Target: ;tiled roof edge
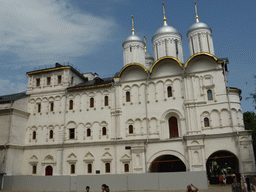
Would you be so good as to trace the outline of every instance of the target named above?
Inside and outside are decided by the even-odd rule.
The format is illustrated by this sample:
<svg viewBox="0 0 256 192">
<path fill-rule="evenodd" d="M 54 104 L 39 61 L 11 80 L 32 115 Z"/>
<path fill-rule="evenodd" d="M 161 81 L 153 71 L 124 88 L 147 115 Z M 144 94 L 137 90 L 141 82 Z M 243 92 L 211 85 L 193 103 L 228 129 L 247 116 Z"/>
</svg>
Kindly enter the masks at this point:
<svg viewBox="0 0 256 192">
<path fill-rule="evenodd" d="M 9 103 L 16 100 L 24 98 L 30 96 L 25 93 L 27 92 L 22 92 L 20 93 L 12 94 L 8 95 L 4 95 L 0 96 L 0 104 L 3 103 Z"/>
</svg>

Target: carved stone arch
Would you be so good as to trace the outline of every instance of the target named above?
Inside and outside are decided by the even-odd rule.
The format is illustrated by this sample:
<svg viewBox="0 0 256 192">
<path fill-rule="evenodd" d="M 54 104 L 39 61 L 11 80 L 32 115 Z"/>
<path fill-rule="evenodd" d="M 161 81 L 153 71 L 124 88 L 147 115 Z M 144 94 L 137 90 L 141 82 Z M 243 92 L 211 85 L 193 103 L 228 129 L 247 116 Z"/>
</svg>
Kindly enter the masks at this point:
<svg viewBox="0 0 256 192">
<path fill-rule="evenodd" d="M 37 98 L 36 101 L 36 103 L 40 103 L 42 101 L 41 98 Z"/>
<path fill-rule="evenodd" d="M 165 86 L 172 86 L 173 82 L 172 80 L 168 79 L 165 81 Z"/>
<path fill-rule="evenodd" d="M 55 101 L 60 101 L 61 99 L 62 98 L 58 95 L 59 96 L 55 96 L 54 100 L 55 98 Z"/>
<path fill-rule="evenodd" d="M 178 151 L 172 150 L 163 150 L 159 151 L 155 153 L 150 157 L 149 158 L 147 161 L 147 167 L 148 171 L 150 171 L 150 167 L 151 167 L 153 161 L 158 157 L 165 155 L 170 155 L 178 157 L 185 165 L 187 170 L 188 168 L 188 161 L 183 154 Z"/>
<path fill-rule="evenodd" d="M 31 129 L 31 131 L 36 131 L 38 128 L 36 126 L 32 126 Z"/>
<path fill-rule="evenodd" d="M 85 127 L 87 128 L 91 128 L 92 126 L 92 124 L 90 123 L 86 123 Z"/>
<path fill-rule="evenodd" d="M 51 164 L 56 165 L 56 162 L 53 156 L 49 154 L 50 155 L 47 155 L 44 159 L 42 163 L 43 165 L 47 164 Z"/>
<path fill-rule="evenodd" d="M 95 93 L 93 92 L 91 92 L 89 93 L 88 94 L 89 97 L 94 97 L 95 95 Z"/>
<path fill-rule="evenodd" d="M 133 124 L 135 122 L 131 119 L 129 119 L 129 121 L 128 119 L 126 123 L 129 124 Z"/>
<path fill-rule="evenodd" d="M 149 133 L 157 133 L 158 131 L 158 122 L 156 117 L 151 117 L 149 121 Z"/>
<path fill-rule="evenodd" d="M 69 121 L 67 124 L 67 128 L 76 128 L 77 126 L 75 122 L 73 121 Z"/>
<path fill-rule="evenodd" d="M 43 104 L 44 103 L 49 101 L 47 97 L 43 97 L 42 100 Z"/>
<path fill-rule="evenodd" d="M 74 99 L 76 97 L 72 94 L 68 94 L 67 98 L 68 96 L 68 99 Z"/>
<path fill-rule="evenodd" d="M 37 165 L 38 163 L 38 159 L 36 155 L 33 155 L 29 160 L 29 164 L 33 165 Z"/>
<path fill-rule="evenodd" d="M 125 91 L 130 91 L 131 89 L 132 88 L 128 85 L 127 85 L 122 89 Z"/>
<path fill-rule="evenodd" d="M 173 114 L 175 115 L 176 113 L 176 117 L 181 118 L 179 119 L 183 119 L 184 118 L 182 114 L 179 110 L 175 109 L 171 109 L 167 110 L 163 113 L 161 117 L 161 121 L 164 121 L 168 115 Z"/>
<path fill-rule="evenodd" d="M 101 160 L 104 162 L 111 162 L 113 158 L 112 159 L 112 155 L 108 152 L 105 152 L 102 156 Z"/>
<path fill-rule="evenodd" d="M 191 143 L 191 145 L 199 145 L 199 142 L 195 140 L 194 139 Z"/>
<path fill-rule="evenodd" d="M 55 98 L 52 96 L 51 97 L 50 96 L 48 100 L 50 101 L 48 102 L 51 102 L 55 101 Z"/>
<path fill-rule="evenodd" d="M 238 126 L 238 113 L 237 109 L 233 108 L 231 108 L 231 112 L 233 123 L 234 126 Z"/>
<path fill-rule="evenodd" d="M 103 127 L 106 127 L 108 125 L 106 121 L 102 121 L 100 125 Z"/>
<path fill-rule="evenodd" d="M 33 98 L 29 100 L 30 105 L 31 104 L 33 104 L 37 101 Z"/>
<path fill-rule="evenodd" d="M 76 155 L 72 152 L 67 158 L 67 162 L 71 164 L 75 164 L 77 161 L 78 160 Z"/>
<path fill-rule="evenodd" d="M 142 82 L 144 83 L 140 83 L 139 86 L 139 87 L 144 86 L 146 86 L 146 83 Z"/>
<path fill-rule="evenodd" d="M 104 95 L 108 95 L 110 93 L 109 90 L 105 90 L 101 93 Z"/>
<path fill-rule="evenodd" d="M 227 110 L 229 109 L 223 108 L 221 111 L 220 115 L 221 119 L 221 123 L 223 123 L 220 125 L 225 126 L 230 126 L 231 124 L 230 117 L 231 119 L 229 111 Z"/>
<path fill-rule="evenodd" d="M 87 153 L 84 157 L 83 161 L 87 163 L 93 163 L 93 162 L 95 159 L 92 153 L 90 151 L 88 152 Z"/>
<path fill-rule="evenodd" d="M 210 114 L 210 125 L 213 127 L 220 127 L 221 123 L 220 125 L 220 114 L 218 110 L 217 109 L 213 109 Z"/>
<path fill-rule="evenodd" d="M 120 161 L 123 163 L 130 163 L 131 161 L 132 160 L 130 155 L 129 154 L 125 154 L 121 157 Z"/>
</svg>

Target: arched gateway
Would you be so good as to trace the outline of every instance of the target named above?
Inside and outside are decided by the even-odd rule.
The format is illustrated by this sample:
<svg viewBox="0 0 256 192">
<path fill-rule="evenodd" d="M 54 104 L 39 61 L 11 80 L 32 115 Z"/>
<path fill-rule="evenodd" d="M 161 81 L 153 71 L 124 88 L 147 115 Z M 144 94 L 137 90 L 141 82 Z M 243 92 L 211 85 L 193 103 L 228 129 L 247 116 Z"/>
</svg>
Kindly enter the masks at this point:
<svg viewBox="0 0 256 192">
<path fill-rule="evenodd" d="M 161 155 L 153 160 L 150 166 L 149 171 L 150 172 L 181 172 L 186 171 L 186 167 L 182 160 L 175 156 L 171 155 Z"/>
<path fill-rule="evenodd" d="M 225 170 L 227 175 L 227 183 L 232 183 L 231 173 L 239 172 L 239 163 L 238 159 L 236 155 L 228 151 L 223 151 L 225 150 L 221 151 L 218 151 L 213 153 L 208 159 L 206 163 L 207 175 L 210 182 L 210 184 L 215 184 L 219 183 L 218 176 L 222 174 L 223 170 Z"/>
</svg>

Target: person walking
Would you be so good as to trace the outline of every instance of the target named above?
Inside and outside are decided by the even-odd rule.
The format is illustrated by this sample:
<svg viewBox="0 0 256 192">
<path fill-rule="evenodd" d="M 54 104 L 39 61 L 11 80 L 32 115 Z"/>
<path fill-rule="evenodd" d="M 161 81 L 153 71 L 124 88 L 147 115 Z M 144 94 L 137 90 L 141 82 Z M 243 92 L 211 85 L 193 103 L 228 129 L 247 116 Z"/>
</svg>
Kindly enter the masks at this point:
<svg viewBox="0 0 256 192">
<path fill-rule="evenodd" d="M 222 174 L 222 180 L 225 187 L 226 184 L 226 175 L 224 170 Z"/>
<path fill-rule="evenodd" d="M 250 184 L 250 180 L 248 177 L 244 180 L 246 181 L 244 184 L 244 192 L 250 192 L 255 191 L 255 189 L 253 185 L 252 184 L 251 182 Z"/>
<path fill-rule="evenodd" d="M 89 192 L 90 188 L 88 185 L 86 188 L 86 192 Z"/>
<path fill-rule="evenodd" d="M 106 184 L 102 184 L 102 192 L 106 192 Z"/>
<path fill-rule="evenodd" d="M 196 191 L 200 190 L 191 183 L 191 185 L 188 185 L 187 188 L 186 192 L 198 192 Z M 193 187 L 196 189 L 192 190 L 192 188 Z"/>
<path fill-rule="evenodd" d="M 242 192 L 241 181 L 241 177 L 239 173 L 236 173 L 234 177 L 233 175 L 233 182 L 231 186 L 232 188 L 232 192 Z"/>
</svg>

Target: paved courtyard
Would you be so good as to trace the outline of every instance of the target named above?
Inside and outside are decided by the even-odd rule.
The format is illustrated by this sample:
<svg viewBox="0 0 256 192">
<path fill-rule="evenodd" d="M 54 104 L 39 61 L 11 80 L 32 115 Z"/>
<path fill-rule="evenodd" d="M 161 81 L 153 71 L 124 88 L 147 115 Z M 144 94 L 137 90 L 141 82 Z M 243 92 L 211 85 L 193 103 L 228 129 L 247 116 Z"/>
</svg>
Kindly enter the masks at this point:
<svg viewBox="0 0 256 192">
<path fill-rule="evenodd" d="M 199 192 L 231 192 L 231 185 L 222 186 L 216 185 L 210 185 L 208 189 L 206 190 L 199 189 Z M 173 192 L 183 192 L 186 190 L 173 190 L 175 191 L 170 191 Z"/>
</svg>

